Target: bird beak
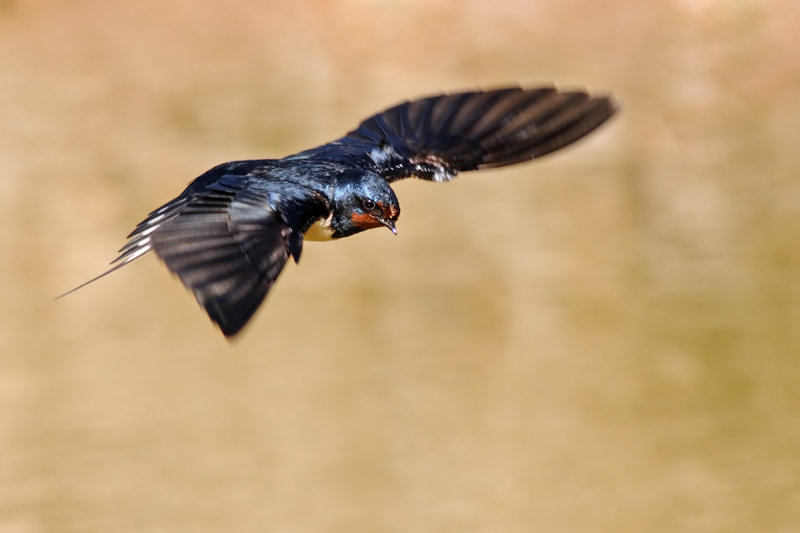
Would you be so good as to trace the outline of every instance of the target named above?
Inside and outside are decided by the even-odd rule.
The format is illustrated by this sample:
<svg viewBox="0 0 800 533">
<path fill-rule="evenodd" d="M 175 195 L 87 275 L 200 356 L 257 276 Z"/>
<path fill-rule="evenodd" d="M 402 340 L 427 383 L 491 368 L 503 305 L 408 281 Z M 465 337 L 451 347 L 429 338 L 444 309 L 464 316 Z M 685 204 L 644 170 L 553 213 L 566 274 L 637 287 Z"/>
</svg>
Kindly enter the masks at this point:
<svg viewBox="0 0 800 533">
<path fill-rule="evenodd" d="M 381 219 L 380 222 L 385 226 L 395 235 L 397 235 L 397 231 L 396 229 L 395 222 L 389 219 Z"/>
</svg>

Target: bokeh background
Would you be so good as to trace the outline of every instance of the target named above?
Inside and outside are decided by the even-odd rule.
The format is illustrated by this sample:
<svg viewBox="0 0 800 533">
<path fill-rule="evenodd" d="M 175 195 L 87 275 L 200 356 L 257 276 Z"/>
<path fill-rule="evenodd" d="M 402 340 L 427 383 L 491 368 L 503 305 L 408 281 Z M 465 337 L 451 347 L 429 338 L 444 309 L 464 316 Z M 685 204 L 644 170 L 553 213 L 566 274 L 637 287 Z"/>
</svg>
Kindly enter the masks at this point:
<svg viewBox="0 0 800 533">
<path fill-rule="evenodd" d="M 0 277 L 0 532 L 187 531 L 371 532 L 797 531 L 800 526 L 800 101 L 800 3 L 793 0 L 554 1 L 352 0 L 337 2 L 140 0 L 136 2 L 1 0 L 0 5 Z M 396 185 L 403 209 L 398 238 L 377 230 L 334 244 L 309 243 L 299 266 L 290 264 L 252 324 L 232 343 L 226 342 L 179 283 L 151 256 L 59 301 L 52 298 L 101 271 L 136 223 L 209 167 L 226 160 L 282 156 L 335 138 L 377 110 L 409 97 L 456 89 L 548 82 L 614 92 L 624 112 L 588 140 L 540 162 L 462 177 L 444 185 L 405 181 Z"/>
</svg>

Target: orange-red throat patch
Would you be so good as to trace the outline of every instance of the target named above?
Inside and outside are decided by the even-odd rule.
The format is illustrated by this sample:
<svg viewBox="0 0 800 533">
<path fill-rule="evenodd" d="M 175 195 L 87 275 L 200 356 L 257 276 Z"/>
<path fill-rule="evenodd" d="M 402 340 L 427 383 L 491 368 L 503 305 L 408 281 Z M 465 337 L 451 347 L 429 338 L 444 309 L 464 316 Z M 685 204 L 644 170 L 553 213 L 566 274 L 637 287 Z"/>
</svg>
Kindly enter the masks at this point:
<svg viewBox="0 0 800 533">
<path fill-rule="evenodd" d="M 355 227 L 359 229 L 369 229 L 379 227 L 383 225 L 378 219 L 369 214 L 359 213 L 352 213 L 351 218 L 353 222 Z"/>
</svg>

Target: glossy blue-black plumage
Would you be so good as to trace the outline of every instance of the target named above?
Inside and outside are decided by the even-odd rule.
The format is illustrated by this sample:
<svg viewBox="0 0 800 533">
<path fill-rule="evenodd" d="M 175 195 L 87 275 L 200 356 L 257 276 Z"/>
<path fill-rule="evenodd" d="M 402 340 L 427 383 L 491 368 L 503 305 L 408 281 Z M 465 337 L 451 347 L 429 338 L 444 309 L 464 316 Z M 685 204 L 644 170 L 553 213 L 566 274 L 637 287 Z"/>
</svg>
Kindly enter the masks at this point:
<svg viewBox="0 0 800 533">
<path fill-rule="evenodd" d="M 236 335 L 250 319 L 278 277 L 289 257 L 299 260 L 304 236 L 313 223 L 321 225 L 331 238 L 342 238 L 382 224 L 393 230 L 400 208 L 390 182 L 409 177 L 447 182 L 460 172 L 509 165 L 536 158 L 568 145 L 593 131 L 614 114 L 616 106 L 610 97 L 588 95 L 585 91 L 559 91 L 552 87 L 530 89 L 514 88 L 446 94 L 404 102 L 366 119 L 357 128 L 338 140 L 282 159 L 230 162 L 214 167 L 191 182 L 179 196 L 153 212 L 134 229 L 111 269 L 81 287 L 154 250 L 170 270 L 177 275 L 226 336 Z"/>
</svg>

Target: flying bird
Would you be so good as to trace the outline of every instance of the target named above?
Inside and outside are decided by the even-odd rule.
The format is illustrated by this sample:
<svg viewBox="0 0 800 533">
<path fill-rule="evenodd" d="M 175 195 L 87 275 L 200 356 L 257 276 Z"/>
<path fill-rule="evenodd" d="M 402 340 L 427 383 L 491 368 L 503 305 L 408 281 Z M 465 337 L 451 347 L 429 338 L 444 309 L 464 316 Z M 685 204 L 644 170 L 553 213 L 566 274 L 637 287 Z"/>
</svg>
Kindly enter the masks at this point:
<svg viewBox="0 0 800 533">
<path fill-rule="evenodd" d="M 528 89 L 515 87 L 437 95 L 403 102 L 366 119 L 355 129 L 335 141 L 280 159 L 247 160 L 222 163 L 194 179 L 179 196 L 150 213 L 131 233 L 110 269 L 61 296 L 71 293 L 153 251 L 178 276 L 226 337 L 235 336 L 249 321 L 268 293 L 290 257 L 299 262 L 304 240 L 323 241 L 344 238 L 371 228 L 386 227 L 394 234 L 401 207 L 390 183 L 409 177 L 438 182 L 449 181 L 461 172 L 506 166 L 538 158 L 582 139 L 609 119 L 618 108 L 610 96 L 593 96 L 582 90 L 560 90 L 550 86 Z"/>
</svg>

